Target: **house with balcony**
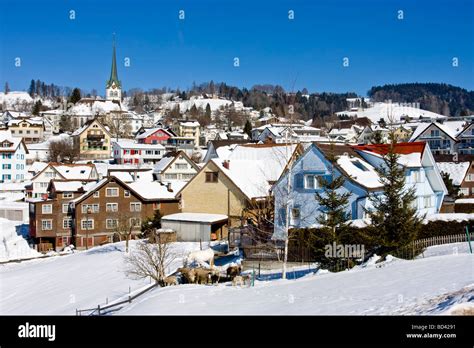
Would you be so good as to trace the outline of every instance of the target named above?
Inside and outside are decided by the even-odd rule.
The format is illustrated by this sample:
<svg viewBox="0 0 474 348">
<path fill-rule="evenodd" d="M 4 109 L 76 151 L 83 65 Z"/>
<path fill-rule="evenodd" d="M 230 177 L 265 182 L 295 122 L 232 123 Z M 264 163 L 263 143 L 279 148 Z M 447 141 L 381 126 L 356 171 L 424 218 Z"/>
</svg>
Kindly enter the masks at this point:
<svg viewBox="0 0 474 348">
<path fill-rule="evenodd" d="M 98 121 L 97 117 L 86 122 L 83 127 L 76 130 L 72 135 L 74 141 L 74 145 L 79 147 L 80 157 L 83 159 L 105 159 L 111 157 L 111 135 L 107 128 Z"/>
<path fill-rule="evenodd" d="M 45 128 L 44 123 L 42 118 L 36 117 L 30 117 L 28 118 L 22 118 L 12 119 L 8 121 L 7 126 L 11 133 L 12 137 L 18 138 L 22 138 L 26 144 L 43 142 L 44 138 L 44 134 Z"/>
<path fill-rule="evenodd" d="M 344 184 L 339 193 L 350 193 L 349 203 L 346 207 L 346 212 L 351 220 L 366 219 L 368 211 L 373 208 L 369 196 L 383 193 L 383 186 L 380 181 L 376 168 L 383 164 L 383 157 L 388 151 L 388 144 L 351 146 L 344 144 L 313 144 L 306 148 L 305 152 L 288 167 L 275 184 L 272 189 L 275 204 L 274 223 L 274 239 L 285 239 L 287 234 L 286 225 L 288 221 L 290 228 L 318 227 L 317 218 L 326 214 L 325 208 L 319 205 L 315 197 L 315 192 L 323 192 L 320 183 L 320 177 L 331 181 L 332 175 L 345 178 Z M 416 199 L 413 203 L 420 215 L 438 213 L 447 190 L 435 163 L 428 144 L 421 142 L 396 144 L 395 151 L 400 154 L 400 165 L 404 167 L 407 187 L 415 187 Z M 328 154 L 334 154 L 337 158 L 336 163 L 331 163 L 328 159 Z"/>
<path fill-rule="evenodd" d="M 194 120 L 176 120 L 172 127 L 173 132 L 180 137 L 189 138 L 193 139 L 194 144 L 199 145 L 200 133 L 200 125 L 198 121 Z"/>
<path fill-rule="evenodd" d="M 0 131 L 0 183 L 13 182 L 19 182 L 24 181 L 27 175 L 26 160 L 26 155 L 28 154 L 28 150 L 22 138 L 13 138 L 9 130 L 6 131 Z"/>
<path fill-rule="evenodd" d="M 164 146 L 160 144 L 154 144 L 138 143 L 132 140 L 123 139 L 118 141 L 113 141 L 113 155 L 114 159 L 117 164 L 131 164 L 135 165 L 150 164 L 156 164 L 162 159 L 165 154 L 166 150 Z"/>
<path fill-rule="evenodd" d="M 464 155 L 474 155 L 474 123 L 468 123 L 457 135 L 457 150 L 458 154 Z"/>
<path fill-rule="evenodd" d="M 436 122 L 426 123 L 420 123 L 413 133 L 409 141 L 410 142 L 417 142 L 419 141 L 428 143 L 433 154 L 454 154 L 457 150 L 458 135 L 464 128 L 465 121 L 447 121 L 443 123 Z"/>
<path fill-rule="evenodd" d="M 169 153 L 164 157 L 155 165 L 153 173 L 154 177 L 159 181 L 166 181 L 175 180 L 188 181 L 192 179 L 200 169 L 191 159 L 184 151 L 180 151 L 176 153 Z"/>
</svg>

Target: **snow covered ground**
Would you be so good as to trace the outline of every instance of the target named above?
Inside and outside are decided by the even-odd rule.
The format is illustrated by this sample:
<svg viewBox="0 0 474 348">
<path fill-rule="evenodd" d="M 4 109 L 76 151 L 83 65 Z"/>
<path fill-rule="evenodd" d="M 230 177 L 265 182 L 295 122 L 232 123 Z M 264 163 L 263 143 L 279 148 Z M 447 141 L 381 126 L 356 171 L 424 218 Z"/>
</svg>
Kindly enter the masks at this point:
<svg viewBox="0 0 474 348">
<path fill-rule="evenodd" d="M 338 273 L 323 271 L 294 280 L 256 281 L 254 287 L 233 287 L 225 283 L 216 286 L 186 285 L 153 289 L 113 314 L 126 315 L 151 314 L 191 315 L 206 314 L 268 314 L 272 315 L 323 314 L 361 315 L 374 314 L 447 314 L 472 313 L 474 309 L 474 255 L 470 254 L 466 242 L 430 247 L 418 260 L 410 261 L 391 258 L 382 263 L 369 262 L 365 266 Z M 145 287 L 149 284 L 148 280 L 135 280 L 127 278 L 124 273 L 124 241 L 66 255 L 17 263 L 0 265 L 0 314 L 51 314 L 74 315 L 76 309 L 90 308 L 105 303 L 106 298 L 111 302 L 127 295 L 130 287 L 132 292 Z M 184 257 L 189 251 L 199 249 L 199 243 L 174 243 L 173 248 Z M 173 264 L 172 268 L 182 266 L 181 257 Z M 136 247 L 136 241 L 131 241 L 132 249 Z"/>
<path fill-rule="evenodd" d="M 255 287 L 245 288 L 232 287 L 227 284 L 212 286 L 184 285 L 153 290 L 125 307 L 118 314 L 128 315 L 149 314 L 268 314 L 274 315 L 283 314 L 296 315 L 301 314 L 338 315 L 405 314 L 446 314 L 459 312 L 471 307 L 474 302 L 474 255 L 466 253 L 467 249 L 459 245 L 447 245 L 439 247 L 432 247 L 427 250 L 424 258 L 413 261 L 400 260 L 395 258 L 381 264 L 371 264 L 366 267 L 339 273 L 320 272 L 297 280 L 280 280 L 268 282 L 256 282 Z M 457 253 L 452 253 L 453 247 L 457 247 Z"/>
<path fill-rule="evenodd" d="M 105 303 L 106 297 L 110 303 L 115 299 L 128 295 L 129 287 L 133 291 L 150 284 L 149 280 L 135 280 L 127 278 L 123 272 L 124 264 L 125 246 L 124 241 L 93 248 L 89 250 L 68 255 L 9 264 L 0 265 L 0 315 L 42 314 L 47 315 L 75 315 L 75 309 L 86 309 Z M 191 251 L 199 248 L 199 243 L 173 243 L 173 252 L 185 256 Z M 182 259 L 178 258 L 171 267 L 181 267 Z M 131 241 L 131 249 L 136 246 L 137 241 Z"/>
<path fill-rule="evenodd" d="M 12 259 L 16 259 L 33 257 L 41 255 L 37 251 L 29 247 L 28 243 L 23 237 L 21 231 L 24 226 L 21 222 L 17 221 L 13 221 L 2 218 L 0 218 L 0 261 L 6 261 Z"/>
</svg>

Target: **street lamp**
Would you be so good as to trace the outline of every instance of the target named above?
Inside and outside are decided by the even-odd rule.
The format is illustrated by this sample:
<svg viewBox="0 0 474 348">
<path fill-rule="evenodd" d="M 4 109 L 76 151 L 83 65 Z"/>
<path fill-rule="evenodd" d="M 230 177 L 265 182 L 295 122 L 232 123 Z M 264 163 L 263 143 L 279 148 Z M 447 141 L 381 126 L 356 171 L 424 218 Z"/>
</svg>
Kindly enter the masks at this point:
<svg viewBox="0 0 474 348">
<path fill-rule="evenodd" d="M 86 214 L 86 246 L 86 250 L 88 250 L 88 246 L 89 226 L 89 213 L 90 215 L 92 211 L 91 211 L 90 207 L 87 207 Z"/>
</svg>

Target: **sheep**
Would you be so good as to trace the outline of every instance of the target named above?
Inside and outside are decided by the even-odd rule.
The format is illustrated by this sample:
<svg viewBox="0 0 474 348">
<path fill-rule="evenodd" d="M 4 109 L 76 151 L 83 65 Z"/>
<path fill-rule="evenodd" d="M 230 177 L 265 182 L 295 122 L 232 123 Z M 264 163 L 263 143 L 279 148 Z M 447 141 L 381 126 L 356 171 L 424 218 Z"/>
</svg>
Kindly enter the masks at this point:
<svg viewBox="0 0 474 348">
<path fill-rule="evenodd" d="M 241 286 L 245 284 L 242 276 L 238 275 L 234 276 L 234 277 L 232 281 L 232 286 L 237 286 L 237 285 Z"/>
<path fill-rule="evenodd" d="M 211 280 L 211 271 L 207 269 L 197 268 L 199 269 L 194 269 L 196 276 L 196 283 L 199 284 L 208 284 Z"/>
<path fill-rule="evenodd" d="M 163 286 L 167 286 L 178 285 L 178 282 L 176 277 L 174 276 L 169 276 L 163 279 Z"/>
<path fill-rule="evenodd" d="M 228 277 L 233 280 L 235 276 L 240 275 L 241 271 L 242 271 L 242 267 L 240 266 L 229 266 L 226 271 L 227 277 Z"/>
<path fill-rule="evenodd" d="M 247 284 L 247 282 L 250 287 L 251 283 L 251 275 L 249 274 L 246 274 L 242 275 L 236 275 L 232 281 L 232 285 L 235 286 L 239 285 L 242 286 Z"/>
<path fill-rule="evenodd" d="M 187 283 L 192 284 L 196 282 L 196 277 L 195 270 L 193 269 L 182 267 L 183 268 L 178 268 L 178 270 L 176 270 L 182 274 L 183 283 Z"/>
<path fill-rule="evenodd" d="M 205 250 L 192 251 L 194 252 L 189 253 L 185 261 L 186 265 L 190 265 L 194 262 L 200 265 L 206 266 L 203 264 L 207 263 L 212 267 L 214 264 L 214 252 L 212 248 L 209 248 Z"/>
</svg>

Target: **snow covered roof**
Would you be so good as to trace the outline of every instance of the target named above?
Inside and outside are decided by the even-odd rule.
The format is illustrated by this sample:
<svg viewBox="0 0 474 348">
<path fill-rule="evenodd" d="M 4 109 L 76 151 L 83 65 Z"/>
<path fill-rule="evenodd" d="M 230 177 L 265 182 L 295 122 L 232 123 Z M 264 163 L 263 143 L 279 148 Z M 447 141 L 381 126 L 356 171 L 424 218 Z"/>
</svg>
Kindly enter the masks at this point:
<svg viewBox="0 0 474 348">
<path fill-rule="evenodd" d="M 41 171 L 46 167 L 48 166 L 48 163 L 36 161 L 28 168 L 28 171 L 35 173 L 37 173 Z"/>
<path fill-rule="evenodd" d="M 41 118 L 19 118 L 17 119 L 13 119 L 9 121 L 8 122 L 8 126 L 15 126 L 23 122 L 26 122 L 32 125 L 37 126 L 43 126 L 43 119 Z"/>
<path fill-rule="evenodd" d="M 178 221 L 195 222 L 214 223 L 228 220 L 228 215 L 217 214 L 195 213 L 177 213 L 168 215 L 162 217 L 162 221 Z"/>
<path fill-rule="evenodd" d="M 200 127 L 200 126 L 199 122 L 195 121 L 184 121 L 180 122 L 180 124 L 182 127 Z"/>
<path fill-rule="evenodd" d="M 460 186 L 465 177 L 470 165 L 470 162 L 435 162 L 438 167 L 439 171 L 448 174 L 452 180 L 454 185 Z"/>
<path fill-rule="evenodd" d="M 160 160 L 155 166 L 154 168 L 154 172 L 160 172 L 166 168 L 175 158 L 176 157 L 170 156 L 169 157 L 165 157 Z"/>
<path fill-rule="evenodd" d="M 150 182 L 145 180 L 141 180 L 128 184 L 129 187 L 145 199 L 150 200 L 174 200 L 177 193 L 185 186 L 187 182 L 183 181 L 179 181 L 161 182 L 156 181 Z M 167 189 L 169 184 L 170 190 Z"/>
<path fill-rule="evenodd" d="M 229 177 L 234 184 L 242 191 L 247 198 L 251 199 L 264 197 L 268 195 L 272 184 L 278 180 L 286 166 L 289 159 L 297 149 L 297 144 L 288 145 L 282 144 L 265 144 L 263 145 L 251 144 L 245 145 L 237 145 L 228 158 L 228 169 L 224 165 L 222 159 L 213 159 L 211 160 L 225 175 Z"/>
<path fill-rule="evenodd" d="M 89 179 L 93 170 L 96 168 L 93 164 L 75 165 L 55 164 L 51 164 L 64 178 L 69 179 L 75 179 L 82 180 Z"/>
<path fill-rule="evenodd" d="M 365 187 L 373 189 L 382 187 L 379 176 L 374 167 L 362 159 L 356 157 L 352 157 L 348 155 L 342 155 L 337 158 L 337 163 L 339 167 L 355 181 L 361 185 Z"/>
<path fill-rule="evenodd" d="M 89 182 L 81 181 L 68 181 L 52 180 L 51 183 L 53 184 L 57 192 L 77 192 L 82 189 L 87 192 L 89 188 L 94 186 L 96 183 L 96 181 Z"/>
<path fill-rule="evenodd" d="M 22 142 L 22 138 L 20 138 L 12 137 L 11 133 L 8 129 L 4 131 L 0 131 L 0 152 L 12 152 L 16 151 L 18 147 Z"/>
<path fill-rule="evenodd" d="M 165 129 L 161 127 L 155 127 L 157 128 L 152 128 L 147 130 L 143 133 L 136 136 L 136 139 L 144 139 L 153 134 L 156 132 L 160 131 L 160 130 L 166 133 L 171 136 L 173 136 L 173 134 L 169 134 L 171 133 Z"/>
<path fill-rule="evenodd" d="M 434 125 L 453 139 L 456 139 L 457 136 L 464 128 L 465 121 L 447 121 L 442 124 L 438 122 L 426 123 L 420 123 L 411 136 L 410 141 L 415 141 L 426 129 L 432 125 Z"/>
<path fill-rule="evenodd" d="M 153 181 L 153 172 L 151 168 L 150 169 L 143 171 L 144 170 L 139 171 L 127 170 L 120 171 L 114 170 L 112 171 L 111 172 L 109 168 L 109 174 L 113 176 L 114 176 L 125 183 L 129 183 L 138 181 L 151 182 Z"/>
</svg>

